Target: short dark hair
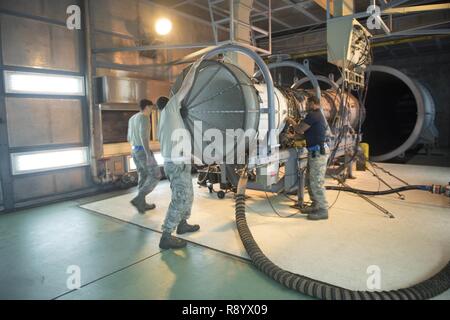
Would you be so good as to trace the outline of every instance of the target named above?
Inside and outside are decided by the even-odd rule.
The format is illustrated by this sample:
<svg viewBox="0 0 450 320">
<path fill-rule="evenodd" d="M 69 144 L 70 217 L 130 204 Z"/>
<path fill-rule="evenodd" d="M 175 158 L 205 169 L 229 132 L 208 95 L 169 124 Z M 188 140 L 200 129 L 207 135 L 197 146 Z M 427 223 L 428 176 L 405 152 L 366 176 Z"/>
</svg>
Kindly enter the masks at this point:
<svg viewBox="0 0 450 320">
<path fill-rule="evenodd" d="M 163 96 L 159 97 L 156 103 L 157 106 L 159 110 L 163 110 L 169 101 L 169 98 L 165 97 L 166 96 Z"/>
<path fill-rule="evenodd" d="M 316 96 L 314 95 L 309 97 L 307 102 L 310 104 L 316 105 L 320 105 L 320 99 Z"/>
<path fill-rule="evenodd" d="M 144 109 L 148 106 L 152 106 L 153 104 L 154 103 L 150 100 L 146 99 L 142 99 L 139 104 L 140 108 L 141 111 L 146 110 Z"/>
</svg>

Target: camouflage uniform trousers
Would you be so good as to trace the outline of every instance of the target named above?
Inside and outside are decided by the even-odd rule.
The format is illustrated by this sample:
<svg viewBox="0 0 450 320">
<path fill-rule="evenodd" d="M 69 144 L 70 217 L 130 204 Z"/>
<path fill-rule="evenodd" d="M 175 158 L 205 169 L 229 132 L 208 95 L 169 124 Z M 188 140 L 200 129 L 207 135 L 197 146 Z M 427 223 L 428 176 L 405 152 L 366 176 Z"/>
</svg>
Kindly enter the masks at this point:
<svg viewBox="0 0 450 320">
<path fill-rule="evenodd" d="M 164 167 L 166 176 L 170 182 L 170 186 L 172 194 L 171 196 L 171 200 L 162 229 L 165 232 L 172 233 L 177 227 L 181 220 L 188 220 L 191 215 L 191 210 L 193 202 L 193 185 L 191 173 L 191 164 L 178 164 L 171 162 L 165 162 Z"/>
<path fill-rule="evenodd" d="M 308 154 L 307 179 L 307 185 L 308 191 L 312 205 L 320 209 L 328 209 L 328 203 L 326 197 L 326 190 L 324 186 L 325 180 L 325 176 L 327 167 L 327 163 L 329 156 L 329 150 L 327 147 L 325 155 L 321 155 L 320 152 L 316 152 L 316 156 L 314 158 L 312 154 Z"/>
<path fill-rule="evenodd" d="M 138 197 L 141 201 L 145 201 L 146 195 L 153 191 L 159 182 L 161 178 L 161 172 L 159 167 L 152 153 L 151 158 L 147 162 L 147 157 L 145 151 L 133 151 L 132 156 L 136 166 L 138 174 Z"/>
</svg>

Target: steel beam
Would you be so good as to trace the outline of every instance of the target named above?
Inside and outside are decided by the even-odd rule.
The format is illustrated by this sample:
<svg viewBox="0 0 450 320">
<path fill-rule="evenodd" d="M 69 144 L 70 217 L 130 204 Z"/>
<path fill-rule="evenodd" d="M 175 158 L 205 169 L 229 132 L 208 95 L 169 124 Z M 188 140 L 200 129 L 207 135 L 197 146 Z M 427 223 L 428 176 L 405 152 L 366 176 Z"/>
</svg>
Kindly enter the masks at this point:
<svg viewBox="0 0 450 320">
<path fill-rule="evenodd" d="M 293 3 L 288 0 L 281 0 L 285 3 L 288 4 L 292 4 L 294 9 L 313 20 L 316 22 L 323 22 L 323 20 L 317 17 L 309 12 L 305 9 L 299 4 L 297 4 Z"/>
<path fill-rule="evenodd" d="M 165 45 L 167 44 L 159 45 L 149 45 L 129 47 L 107 48 L 94 49 L 93 52 L 97 54 L 101 53 L 124 52 L 134 52 L 154 50 L 166 50 L 185 49 L 189 49 L 202 48 L 210 46 L 215 45 L 215 43 L 200 43 L 194 44 L 191 43 L 187 44 Z"/>
<path fill-rule="evenodd" d="M 0 14 L 3 14 L 32 20 L 46 23 L 47 24 L 59 26 L 67 27 L 66 21 L 62 21 L 45 17 L 35 16 L 27 13 L 14 11 L 12 10 L 0 9 Z"/>
<path fill-rule="evenodd" d="M 186 1 L 182 1 L 174 5 L 170 6 L 171 9 L 174 9 L 180 6 L 182 6 L 186 4 L 192 4 L 192 3 L 196 1 L 194 0 L 184 0 Z"/>
<path fill-rule="evenodd" d="M 401 5 L 411 0 L 391 0 L 385 7 L 385 9 L 396 7 Z"/>
<path fill-rule="evenodd" d="M 13 183 L 11 171 L 11 165 L 9 149 L 9 144 L 7 124 L 6 104 L 5 89 L 3 71 L 2 45 L 1 32 L 1 24 L 0 26 L 0 65 L 2 74 L 0 76 L 0 183 L 2 184 L 3 200 L 3 206 L 6 210 L 10 210 L 14 208 L 14 200 Z"/>
<path fill-rule="evenodd" d="M 406 31 L 398 31 L 400 32 L 391 33 L 390 36 L 410 36 L 429 35 L 436 35 L 443 34 L 441 35 L 450 34 L 450 29 L 448 28 L 444 28 L 442 29 L 431 29 Z"/>
<path fill-rule="evenodd" d="M 332 0 L 314 0 L 314 2 L 328 12 L 326 13 L 330 15 L 334 15 L 334 1 Z"/>
<path fill-rule="evenodd" d="M 259 10 L 255 8 L 253 8 L 253 11 L 257 12 L 253 14 L 252 13 L 251 17 L 261 16 L 262 15 L 267 16 L 267 9 L 264 11 Z M 271 10 L 272 12 L 272 13 L 285 10 L 293 8 L 292 7 L 292 5 L 285 5 Z M 263 5 L 256 1 L 255 2 L 261 5 Z"/>
<path fill-rule="evenodd" d="M 425 5 L 407 7 L 393 8 L 404 3 L 409 0 L 399 0 L 397 1 L 392 1 L 381 11 L 380 15 L 384 15 L 403 14 L 432 11 L 442 10 L 446 10 L 450 9 L 450 4 Z M 351 17 L 357 19 L 364 18 L 370 16 L 370 14 L 366 12 L 361 12 L 351 15 Z M 343 17 L 336 17 L 332 19 L 346 19 L 350 16 Z"/>
<path fill-rule="evenodd" d="M 154 2 L 150 0 L 137 0 L 143 3 L 144 3 L 152 5 L 158 8 L 160 8 L 168 11 L 174 14 L 197 22 L 206 25 L 211 26 L 211 22 L 207 20 L 197 17 L 191 15 L 180 11 Z M 228 31 L 229 30 L 221 26 L 218 26 L 218 28 Z"/>
<path fill-rule="evenodd" d="M 447 4 L 438 4 L 424 5 L 412 6 L 396 8 L 390 8 L 383 10 L 382 9 L 383 14 L 405 14 L 418 12 L 431 11 L 442 10 L 446 10 L 450 9 L 450 3 L 445 3 Z"/>
<path fill-rule="evenodd" d="M 215 44 L 217 44 L 219 40 L 217 28 L 214 16 L 213 6 L 212 6 L 210 1 L 208 0 L 208 10 L 209 12 L 212 25 L 212 29 L 214 38 Z"/>
<path fill-rule="evenodd" d="M 412 28 L 397 31 L 386 35 L 382 35 L 376 36 L 372 39 L 386 38 L 385 37 L 393 36 L 410 35 L 411 35 L 418 34 L 416 35 L 438 34 L 446 34 L 445 29 L 430 29 L 426 31 L 422 29 L 434 27 L 441 25 L 446 24 L 450 22 L 450 20 L 444 20 L 446 21 L 442 21 L 431 24 L 422 25 Z"/>
<path fill-rule="evenodd" d="M 258 11 L 258 14 L 263 14 L 266 19 L 270 17 L 268 16 L 271 16 L 272 20 L 276 22 L 281 25 L 285 26 L 287 28 L 292 28 L 294 27 L 281 20 L 272 16 L 272 15 L 268 13 L 269 9 L 269 7 L 266 5 L 256 0 L 253 1 L 265 9 L 267 11 Z M 253 10 L 255 10 L 256 11 L 258 9 L 253 8 Z M 273 9 L 270 8 L 271 10 L 273 14 Z M 292 8 L 292 3 L 291 6 Z"/>
</svg>

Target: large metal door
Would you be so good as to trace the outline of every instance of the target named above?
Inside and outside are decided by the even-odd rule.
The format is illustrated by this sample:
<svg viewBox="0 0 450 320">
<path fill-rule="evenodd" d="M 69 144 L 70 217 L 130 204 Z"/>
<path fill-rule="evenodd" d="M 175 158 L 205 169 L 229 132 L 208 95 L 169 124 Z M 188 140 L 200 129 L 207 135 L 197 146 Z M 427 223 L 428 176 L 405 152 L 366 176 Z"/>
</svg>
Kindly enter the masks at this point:
<svg viewBox="0 0 450 320">
<path fill-rule="evenodd" d="M 0 6 L 0 210 L 7 210 L 59 198 L 85 190 L 90 184 L 89 174 L 88 125 L 88 107 L 86 99 L 85 74 L 85 51 L 83 30 L 71 30 L 66 26 L 67 9 L 70 5 L 79 4 L 79 1 L 67 0 L 39 0 L 26 2 L 10 1 L 1 1 Z"/>
</svg>

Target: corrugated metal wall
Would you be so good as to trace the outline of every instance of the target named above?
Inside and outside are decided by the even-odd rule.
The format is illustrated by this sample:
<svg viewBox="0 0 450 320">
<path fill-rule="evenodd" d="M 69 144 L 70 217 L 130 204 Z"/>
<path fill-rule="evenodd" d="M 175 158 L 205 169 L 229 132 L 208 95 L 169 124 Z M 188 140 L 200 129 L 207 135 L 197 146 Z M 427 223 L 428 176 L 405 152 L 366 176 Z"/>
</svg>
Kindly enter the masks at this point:
<svg viewBox="0 0 450 320">
<path fill-rule="evenodd" d="M 1 69 L 2 73 L 0 89 L 1 177 L 0 207 L 11 209 L 39 201 L 45 201 L 85 189 L 90 185 L 88 170 L 87 166 L 28 174 L 12 175 L 10 154 L 25 152 L 87 146 L 88 140 L 86 100 L 85 96 L 65 96 L 53 95 L 5 93 L 3 72 L 14 71 L 66 75 L 84 76 L 85 72 L 83 31 L 79 30 L 69 30 L 66 26 L 66 10 L 69 5 L 80 5 L 80 1 L 68 0 L 1 0 L 0 7 Z"/>
<path fill-rule="evenodd" d="M 193 20 L 186 16 L 144 0 L 94 0 L 90 2 L 91 29 L 95 30 L 90 37 L 92 47 L 96 49 L 93 55 L 93 75 L 99 77 L 106 76 L 110 78 L 125 78 L 126 82 L 135 81 L 145 82 L 144 97 L 155 102 L 161 95 L 169 95 L 170 83 L 174 78 L 185 66 L 181 65 L 173 67 L 164 66 L 165 63 L 181 58 L 198 49 L 137 51 L 117 50 L 121 48 L 148 45 L 178 44 L 205 42 L 213 42 L 212 29 L 210 25 Z M 93 108 L 94 112 L 93 118 L 95 123 L 101 123 L 101 133 L 95 133 L 93 152 L 94 157 L 98 160 L 96 168 L 92 167 L 102 181 L 107 181 L 120 179 L 123 172 L 123 168 L 128 166 L 130 147 L 126 141 L 126 129 L 128 117 L 138 110 L 136 102 L 134 109 L 125 108 L 128 112 L 124 112 L 123 106 L 112 106 L 108 109 L 103 105 L 100 111 L 97 107 Z M 160 36 L 155 31 L 155 22 L 162 17 L 170 18 L 174 26 L 172 32 L 166 36 Z M 157 118 L 157 111 L 152 117 L 152 130 L 150 146 L 156 155 L 159 151 L 159 144 L 156 140 Z M 96 93 L 100 86 L 94 89 Z M 118 87 L 115 92 L 121 91 Z"/>
<path fill-rule="evenodd" d="M 213 42 L 212 27 L 202 24 L 164 9 L 159 5 L 140 0 L 96 0 L 91 2 L 91 9 L 95 31 L 94 42 L 97 49 L 108 48 L 131 47 L 139 45 L 162 44 L 180 44 L 206 42 Z M 188 49 L 180 50 L 158 50 L 154 60 L 144 53 L 140 52 L 118 52 L 97 54 L 96 59 L 99 66 L 106 66 L 97 70 L 97 75 L 110 75 L 132 77 L 144 77 L 156 80 L 170 80 L 170 73 L 177 75 L 185 67 L 177 66 L 171 69 L 164 67 L 156 67 L 148 68 L 140 72 L 130 72 L 125 68 L 121 70 L 107 67 L 111 64 L 116 65 L 161 64 L 181 58 L 195 50 Z M 163 37 L 154 34 L 154 24 L 159 17 L 168 17 L 173 23 L 173 29 L 169 36 Z"/>
<path fill-rule="evenodd" d="M 8 209 L 78 194 L 92 186 L 89 167 L 84 166 L 67 169 L 52 170 L 12 175 L 11 155 L 27 152 L 89 146 L 90 141 L 89 112 L 88 97 L 55 95 L 5 93 L 4 72 L 14 71 L 77 76 L 82 76 L 87 84 L 87 63 L 92 62 L 94 76 L 128 77 L 157 80 L 152 82 L 148 98 L 154 100 L 162 94 L 168 94 L 169 82 L 183 67 L 168 68 L 163 66 L 137 69 L 126 67 L 144 64 L 164 63 L 182 57 L 194 50 L 189 49 L 171 51 L 165 50 L 158 51 L 156 55 L 152 52 L 116 52 L 96 54 L 92 58 L 86 56 L 85 44 L 89 43 L 93 49 L 125 47 L 153 44 L 179 44 L 209 42 L 213 39 L 212 30 L 208 24 L 198 22 L 142 0 L 88 0 L 90 15 L 91 34 L 87 36 L 83 30 L 69 30 L 66 25 L 68 5 L 79 5 L 83 16 L 85 0 L 0 0 L 0 180 L 0 211 L 4 206 Z M 169 37 L 161 38 L 154 33 L 154 23 L 161 15 L 170 18 L 175 23 Z M 96 155 L 103 142 L 99 137 L 97 105 L 92 108 L 93 114 L 93 141 L 91 153 Z M 103 156 L 109 156 L 109 151 L 104 151 Z"/>
</svg>

